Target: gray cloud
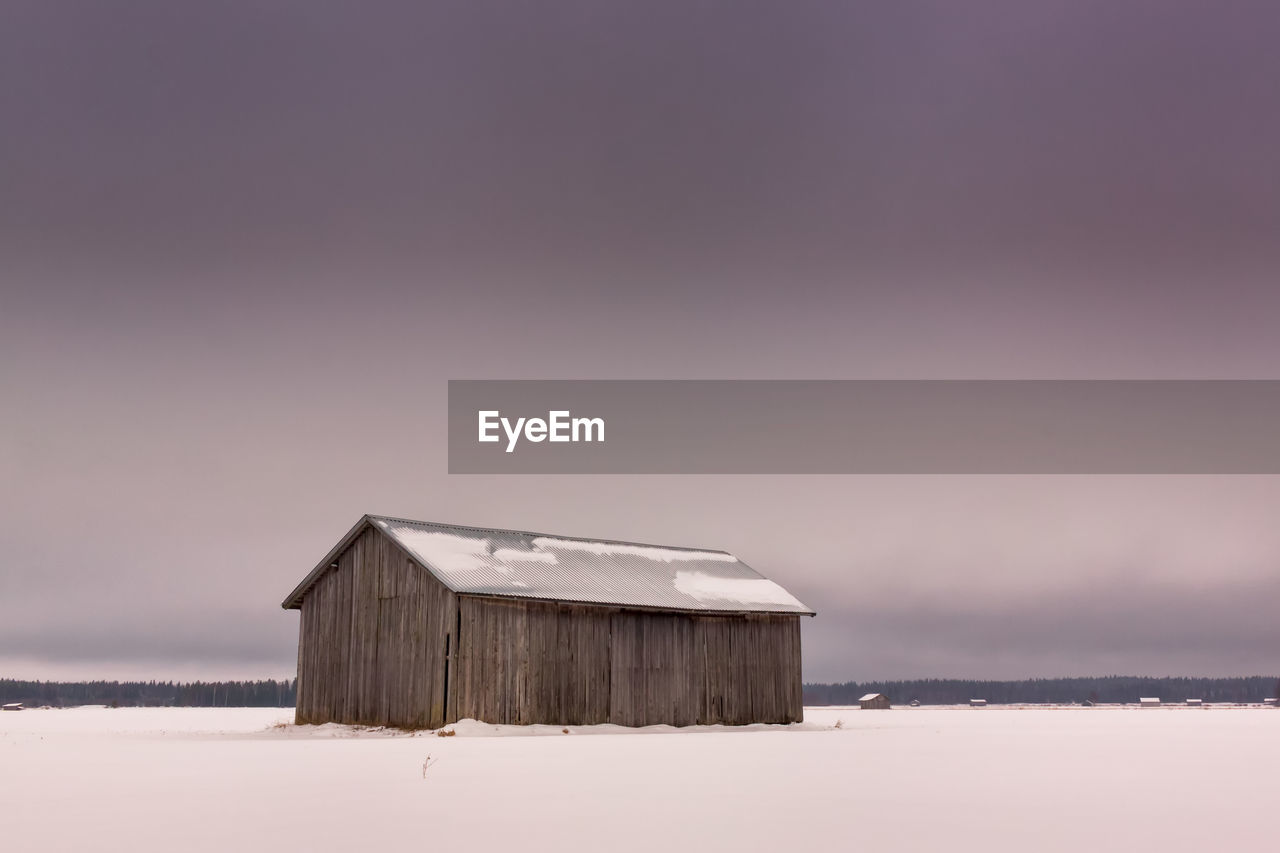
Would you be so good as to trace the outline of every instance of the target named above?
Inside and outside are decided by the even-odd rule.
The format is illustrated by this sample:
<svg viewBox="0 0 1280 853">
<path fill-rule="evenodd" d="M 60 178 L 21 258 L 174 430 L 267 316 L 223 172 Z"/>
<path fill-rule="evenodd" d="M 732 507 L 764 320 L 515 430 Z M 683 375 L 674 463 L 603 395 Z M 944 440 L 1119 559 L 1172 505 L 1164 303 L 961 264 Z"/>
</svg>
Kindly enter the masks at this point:
<svg viewBox="0 0 1280 853">
<path fill-rule="evenodd" d="M 449 478 L 445 465 L 445 382 L 448 378 L 1275 377 L 1279 117 L 1272 104 L 1279 16 L 1269 4 L 1166 3 L 896 3 L 890 8 L 800 4 L 341 4 L 7 4 L 0 19 L 0 503 L 0 669 L 19 675 L 205 672 L 269 676 L 292 668 L 295 618 L 277 602 L 362 512 L 731 548 L 822 612 L 805 630 L 809 677 L 1236 671 L 1266 664 L 1258 649 L 1275 641 L 1260 619 L 1276 607 L 1275 482 L 1269 478 Z"/>
<path fill-rule="evenodd" d="M 1065 676 L 1140 672 L 1158 675 L 1209 673 L 1225 676 L 1275 672 L 1276 665 L 1272 651 L 1280 639 L 1280 630 L 1267 610 L 1280 594 L 1280 584 L 1273 578 L 1244 581 L 1232 579 L 1188 586 L 1156 581 L 1129 582 L 1117 580 L 1078 586 L 1052 595 L 1035 595 L 1016 602 L 940 599 L 928 603 L 875 601 L 841 613 L 841 619 L 812 627 L 813 640 L 822 646 L 847 649 L 847 658 L 874 660 L 863 672 L 862 678 L 929 677 L 940 671 L 969 671 L 995 678 L 1027 678 L 1052 673 Z M 822 669 L 836 680 L 842 663 L 837 655 Z"/>
</svg>

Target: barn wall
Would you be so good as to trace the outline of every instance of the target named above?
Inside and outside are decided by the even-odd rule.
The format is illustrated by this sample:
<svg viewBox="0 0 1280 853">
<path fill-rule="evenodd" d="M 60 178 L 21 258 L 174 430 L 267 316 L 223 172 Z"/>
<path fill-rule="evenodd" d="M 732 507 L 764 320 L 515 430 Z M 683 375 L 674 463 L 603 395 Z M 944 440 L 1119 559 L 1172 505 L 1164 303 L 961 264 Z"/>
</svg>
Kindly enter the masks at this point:
<svg viewBox="0 0 1280 853">
<path fill-rule="evenodd" d="M 712 616 L 461 596 L 459 600 L 461 639 L 456 679 L 451 688 L 451 719 L 474 718 L 499 724 L 580 724 L 608 722 L 624 725 L 789 722 L 802 720 L 799 616 L 782 615 Z"/>
<path fill-rule="evenodd" d="M 608 722 L 610 666 L 610 611 L 602 608 L 464 597 L 459 598 L 461 634 L 456 678 L 451 689 L 453 719 L 473 718 L 496 723 L 594 724 Z"/>
<path fill-rule="evenodd" d="M 456 596 L 410 559 L 390 540 L 371 528 L 359 535 L 337 559 L 338 567 L 326 573 L 304 596 L 301 608 L 297 702 L 298 723 L 339 722 L 356 724 L 437 727 L 446 722 L 445 693 L 446 649 L 454 650 L 457 606 Z"/>
</svg>

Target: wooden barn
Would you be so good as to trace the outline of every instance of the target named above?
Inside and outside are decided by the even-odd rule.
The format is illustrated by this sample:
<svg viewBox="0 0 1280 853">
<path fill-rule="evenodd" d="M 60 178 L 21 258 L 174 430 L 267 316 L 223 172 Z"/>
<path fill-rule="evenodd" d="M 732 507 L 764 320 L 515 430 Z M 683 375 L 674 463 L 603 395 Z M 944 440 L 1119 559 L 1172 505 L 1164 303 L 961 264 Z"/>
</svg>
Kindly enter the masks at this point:
<svg viewBox="0 0 1280 853">
<path fill-rule="evenodd" d="M 891 709 L 890 700 L 886 695 L 879 693 L 869 693 L 862 696 L 859 700 L 860 709 Z"/>
<path fill-rule="evenodd" d="M 467 717 L 498 724 L 709 724 L 788 723 L 802 720 L 800 618 L 814 613 L 782 588 L 726 552 L 587 539 L 364 516 L 284 600 L 283 608 L 301 610 L 296 721 L 435 728 Z"/>
</svg>

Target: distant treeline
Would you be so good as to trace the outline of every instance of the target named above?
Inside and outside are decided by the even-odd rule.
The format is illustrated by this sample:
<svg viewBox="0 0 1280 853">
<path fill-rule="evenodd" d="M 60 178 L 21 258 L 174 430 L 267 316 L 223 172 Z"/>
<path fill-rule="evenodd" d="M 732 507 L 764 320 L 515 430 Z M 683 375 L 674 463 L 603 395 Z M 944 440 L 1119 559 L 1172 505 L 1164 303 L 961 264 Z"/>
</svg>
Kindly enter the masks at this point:
<svg viewBox="0 0 1280 853">
<path fill-rule="evenodd" d="M 1257 702 L 1280 695 L 1280 680 L 1273 676 L 1230 678 L 1168 678 L 1109 676 L 1097 678 L 1066 678 L 999 681 L 948 679 L 855 682 L 804 685 L 803 696 L 805 705 L 853 705 L 866 693 L 885 693 L 895 705 L 917 700 L 924 704 L 963 704 L 976 697 L 994 704 L 1015 703 L 1133 703 L 1141 697 L 1160 697 L 1165 703 L 1194 698 L 1210 702 Z M 217 682 L 127 681 L 59 682 L 0 679 L 0 704 L 19 702 L 31 707 L 42 706 L 67 707 L 79 705 L 213 707 L 293 707 L 296 703 L 296 680 L 222 681 Z"/>
<path fill-rule="evenodd" d="M 69 707 L 77 705 L 215 707 L 294 707 L 296 695 L 296 680 L 225 681 L 215 682 L 128 681 L 52 682 L 0 679 L 0 704 L 18 702 L 31 706 Z"/>
<path fill-rule="evenodd" d="M 803 690 L 804 705 L 852 705 L 867 693 L 883 693 L 895 704 L 906 704 L 916 699 L 923 704 L 963 704 L 974 698 L 985 699 L 992 704 L 1015 703 L 1132 703 L 1143 697 L 1159 697 L 1165 702 L 1176 702 L 1191 698 L 1212 702 L 1257 702 L 1280 695 L 1280 683 L 1274 675 L 1236 678 L 1203 678 L 1107 676 L 1102 677 L 1036 679 L 1013 681 L 988 681 L 953 679 L 853 682 L 838 684 L 805 684 Z"/>
</svg>

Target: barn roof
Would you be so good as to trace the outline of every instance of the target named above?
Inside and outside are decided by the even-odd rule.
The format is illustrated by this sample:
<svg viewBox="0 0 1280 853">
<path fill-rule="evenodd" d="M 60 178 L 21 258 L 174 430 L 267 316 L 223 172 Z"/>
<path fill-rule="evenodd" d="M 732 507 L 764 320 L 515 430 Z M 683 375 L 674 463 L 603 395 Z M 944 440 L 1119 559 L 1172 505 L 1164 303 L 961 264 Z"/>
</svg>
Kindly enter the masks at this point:
<svg viewBox="0 0 1280 853">
<path fill-rule="evenodd" d="M 349 544 L 369 526 L 395 541 L 404 552 L 455 593 L 688 611 L 790 613 L 813 615 L 811 610 L 785 590 L 727 552 L 471 527 L 366 515 L 281 604 L 285 609 L 298 609 L 305 594 Z"/>
</svg>

